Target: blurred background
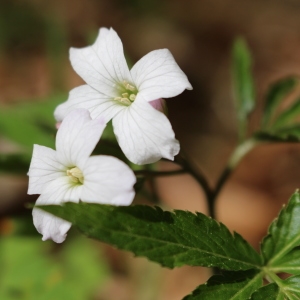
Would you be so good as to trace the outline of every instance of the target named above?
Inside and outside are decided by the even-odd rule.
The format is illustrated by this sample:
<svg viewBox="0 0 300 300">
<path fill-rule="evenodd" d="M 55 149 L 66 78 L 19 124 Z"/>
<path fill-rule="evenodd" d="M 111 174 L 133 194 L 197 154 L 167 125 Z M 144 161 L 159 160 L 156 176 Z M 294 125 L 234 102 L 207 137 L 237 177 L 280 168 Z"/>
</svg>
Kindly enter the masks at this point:
<svg viewBox="0 0 300 300">
<path fill-rule="evenodd" d="M 32 225 L 31 210 L 25 207 L 25 203 L 34 202 L 37 197 L 27 195 L 27 179 L 23 161 L 29 161 L 33 143 L 54 147 L 55 125 L 53 111 L 57 104 L 66 100 L 69 90 L 83 83 L 72 69 L 68 59 L 68 48 L 73 47 L 83 47 L 93 43 L 100 26 L 113 27 L 121 38 L 129 61 L 133 63 L 152 50 L 166 48 L 171 51 L 180 67 L 187 75 L 194 89 L 167 101 L 170 121 L 185 153 L 205 172 L 211 185 L 215 183 L 237 141 L 237 124 L 232 89 L 231 51 L 234 40 L 240 36 L 244 37 L 252 54 L 258 107 L 251 117 L 251 131 L 255 131 L 258 127 L 265 94 L 269 85 L 277 79 L 290 75 L 300 75 L 300 0 L 294 0 L 184 0 L 59 0 L 48 1 L 28 0 L 0 0 L 0 236 L 0 299 L 62 299 L 179 300 L 210 276 L 208 269 L 185 267 L 173 270 L 164 269 L 142 258 L 135 258 L 130 254 L 88 239 L 71 230 L 65 243 L 57 245 L 50 241 L 42 242 L 40 236 Z M 231 229 L 240 233 L 257 249 L 271 221 L 299 185 L 300 171 L 300 147 L 296 144 L 291 145 L 273 144 L 258 147 L 246 156 L 223 189 L 217 203 L 217 217 Z M 160 178 L 151 184 L 163 207 L 208 212 L 201 189 L 189 174 L 174 177 Z M 165 170 L 174 168 L 174 164 L 163 162 L 158 167 Z M 1 162 L 11 162 L 11 169 L 1 168 Z M 146 202 L 140 194 L 135 203 Z"/>
</svg>

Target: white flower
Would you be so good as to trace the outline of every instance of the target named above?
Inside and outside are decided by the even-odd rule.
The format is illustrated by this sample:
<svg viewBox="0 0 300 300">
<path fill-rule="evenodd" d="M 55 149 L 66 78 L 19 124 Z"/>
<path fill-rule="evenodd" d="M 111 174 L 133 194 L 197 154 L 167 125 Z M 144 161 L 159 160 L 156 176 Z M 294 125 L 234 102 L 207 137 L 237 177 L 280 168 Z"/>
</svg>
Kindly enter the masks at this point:
<svg viewBox="0 0 300 300">
<path fill-rule="evenodd" d="M 56 151 L 47 147 L 38 145 L 34 145 L 33 154 L 28 174 L 29 176 L 29 183 L 28 194 L 41 194 L 36 203 L 37 205 L 56 204 L 60 204 L 66 201 L 79 202 L 79 201 L 118 205 L 130 205 L 134 196 L 133 186 L 136 180 L 132 170 L 124 163 L 116 158 L 108 156 L 90 156 L 99 140 L 102 133 L 106 125 L 102 119 L 98 119 L 92 120 L 88 111 L 84 109 L 76 109 L 66 116 L 61 125 L 57 133 L 56 140 Z M 33 218 L 34 224 L 37 229 L 43 236 L 43 240 L 51 239 L 59 243 L 63 242 L 71 225 L 70 223 L 34 207 L 33 212 Z"/>
<path fill-rule="evenodd" d="M 89 110 L 93 119 L 103 116 L 107 122 L 113 118 L 114 132 L 121 148 L 129 160 L 137 164 L 144 164 L 158 161 L 162 157 L 172 160 L 179 151 L 179 143 L 175 138 L 170 122 L 164 114 L 151 106 L 149 102 L 157 99 L 173 97 L 192 87 L 183 71 L 178 66 L 169 50 L 163 49 L 150 52 L 137 62 L 130 71 L 125 60 L 122 43 L 116 32 L 112 29 L 101 28 L 97 39 L 93 45 L 80 49 L 70 48 L 70 58 L 73 69 L 88 83 L 72 90 L 67 101 L 57 107 L 54 114 L 56 119 L 60 121 L 74 108 L 85 108 Z"/>
</svg>

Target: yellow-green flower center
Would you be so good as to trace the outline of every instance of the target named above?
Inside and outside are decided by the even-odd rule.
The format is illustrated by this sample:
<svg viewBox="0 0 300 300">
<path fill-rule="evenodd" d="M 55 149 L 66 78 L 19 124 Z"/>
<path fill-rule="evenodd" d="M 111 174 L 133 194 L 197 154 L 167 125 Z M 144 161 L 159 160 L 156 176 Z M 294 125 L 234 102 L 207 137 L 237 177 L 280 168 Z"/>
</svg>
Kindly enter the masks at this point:
<svg viewBox="0 0 300 300">
<path fill-rule="evenodd" d="M 75 183 L 78 183 L 83 184 L 84 180 L 84 178 L 82 172 L 79 168 L 75 167 L 67 170 L 67 174 L 70 178 L 71 181 Z"/>
<path fill-rule="evenodd" d="M 124 81 L 122 85 L 119 86 L 118 90 L 119 96 L 115 97 L 114 100 L 117 101 L 122 104 L 127 106 L 131 105 L 134 100 L 135 100 L 137 92 L 138 92 L 136 88 L 137 87 L 135 87 L 127 82 L 128 81 Z"/>
</svg>

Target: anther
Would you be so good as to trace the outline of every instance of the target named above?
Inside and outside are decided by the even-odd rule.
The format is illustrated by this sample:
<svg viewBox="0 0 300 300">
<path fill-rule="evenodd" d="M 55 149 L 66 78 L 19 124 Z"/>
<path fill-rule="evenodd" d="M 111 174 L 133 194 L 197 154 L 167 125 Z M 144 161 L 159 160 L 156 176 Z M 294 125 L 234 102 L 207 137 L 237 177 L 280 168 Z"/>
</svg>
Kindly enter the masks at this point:
<svg viewBox="0 0 300 300">
<path fill-rule="evenodd" d="M 130 105 L 131 103 L 128 98 L 121 98 L 120 102 L 127 105 Z"/>
<path fill-rule="evenodd" d="M 133 101 L 135 100 L 136 96 L 135 94 L 131 94 L 129 97 L 130 100 Z"/>
<path fill-rule="evenodd" d="M 82 173 L 80 169 L 76 167 L 73 168 L 69 170 L 67 170 L 67 174 L 74 183 L 79 183 L 79 181 L 82 185 L 83 183 L 84 178 Z"/>
</svg>

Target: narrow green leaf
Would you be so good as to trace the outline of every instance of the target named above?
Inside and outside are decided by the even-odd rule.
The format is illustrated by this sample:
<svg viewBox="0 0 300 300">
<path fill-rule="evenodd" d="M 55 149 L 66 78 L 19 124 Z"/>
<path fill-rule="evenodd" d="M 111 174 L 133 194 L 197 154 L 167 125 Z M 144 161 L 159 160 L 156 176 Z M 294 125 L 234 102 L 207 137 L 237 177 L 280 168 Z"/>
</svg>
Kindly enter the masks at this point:
<svg viewBox="0 0 300 300">
<path fill-rule="evenodd" d="M 262 274 L 257 272 L 257 270 L 247 270 L 249 271 L 231 272 L 227 272 L 222 275 L 215 275 L 210 278 L 207 283 L 201 285 L 190 295 L 186 296 L 183 300 L 199 300 L 197 299 L 206 300 L 232 300 L 249 299 L 253 292 L 260 288 L 263 282 L 262 278 Z"/>
<path fill-rule="evenodd" d="M 253 79 L 251 67 L 252 67 L 252 61 L 251 56 L 245 41 L 241 37 L 235 41 L 233 49 L 233 75 L 234 89 L 236 101 L 238 117 L 239 122 L 242 129 L 241 135 L 244 135 L 245 127 L 247 123 L 247 119 L 249 114 L 251 113 L 255 106 L 255 96 Z"/>
<path fill-rule="evenodd" d="M 257 132 L 254 134 L 254 138 L 258 141 L 267 142 L 280 142 L 295 143 L 300 141 L 300 125 L 295 125 L 288 127 L 272 132 Z"/>
<path fill-rule="evenodd" d="M 265 128 L 269 125 L 271 121 L 278 106 L 295 87 L 298 82 L 298 79 L 294 77 L 287 77 L 289 78 L 282 79 L 274 83 L 271 87 L 267 95 L 266 100 L 266 101 L 262 123 L 262 127 Z"/>
<path fill-rule="evenodd" d="M 294 103 L 279 115 L 276 119 L 272 125 L 272 130 L 274 130 L 282 128 L 288 126 L 286 125 L 291 125 L 300 114 L 300 99 L 296 99 L 298 100 Z"/>
<path fill-rule="evenodd" d="M 300 245 L 300 236 L 299 232 L 300 224 L 300 198 L 299 193 L 300 192 L 296 191 L 291 198 L 288 203 L 281 211 L 277 219 L 273 221 L 268 231 L 268 235 L 264 239 L 262 243 L 261 250 L 266 264 L 271 268 L 276 265 L 276 262 L 280 260 L 295 247 Z"/>
<path fill-rule="evenodd" d="M 227 270 L 242 270 L 260 268 L 261 264 L 260 256 L 239 234 L 232 235 L 224 225 L 200 213 L 196 215 L 190 212 L 178 210 L 174 212 L 164 211 L 157 207 L 153 208 L 148 206 L 115 207 L 106 205 L 83 203 L 66 203 L 62 206 L 39 206 L 44 210 L 69 221 L 87 236 L 97 239 L 115 246 L 121 249 L 133 252 L 136 256 L 143 256 L 164 266 L 171 268 L 185 265 L 215 267 Z"/>
<path fill-rule="evenodd" d="M 299 247 L 297 247 L 283 257 L 272 264 L 272 268 L 270 268 L 270 271 L 272 271 L 275 273 L 287 273 L 295 275 L 300 275 L 300 251 Z"/>
<path fill-rule="evenodd" d="M 23 174 L 27 173 L 29 168 L 30 160 L 31 159 L 29 155 L 19 154 L 0 154 L 0 173 L 8 173 L 19 174 Z"/>
<path fill-rule="evenodd" d="M 55 121 L 53 115 L 53 111 L 58 104 L 66 99 L 66 95 L 57 95 L 44 100 L 43 102 L 39 101 L 30 103 L 24 103 L 8 107 L 0 107 L 0 134 L 11 140 L 16 142 L 23 146 L 28 153 L 32 151 L 33 144 L 38 144 L 53 148 L 55 140 L 54 136 L 56 132 L 55 125 Z"/>
<path fill-rule="evenodd" d="M 280 280 L 280 282 L 276 283 L 272 283 L 265 286 L 259 289 L 252 295 L 251 300 L 299 300 L 300 298 L 300 276 L 292 276 L 284 280 Z"/>
<path fill-rule="evenodd" d="M 31 152 L 34 143 L 39 143 L 49 147 L 53 147 L 54 143 L 54 137 L 50 138 L 45 133 L 42 129 L 33 122 L 34 120 L 27 117 L 22 116 L 22 114 L 17 111 L 10 110 L 0 110 L 0 134 L 17 143 L 23 146 L 25 146 L 24 150 Z"/>
<path fill-rule="evenodd" d="M 234 81 L 237 100 L 238 108 L 239 109 L 238 113 L 241 118 L 245 118 L 253 109 L 255 105 L 254 87 L 253 80 L 251 72 L 251 64 L 252 66 L 251 56 L 245 41 L 240 38 L 235 41 L 233 52 L 233 61 Z"/>
<path fill-rule="evenodd" d="M 280 138 L 288 140 L 293 138 L 299 140 L 300 138 L 300 124 L 297 124 L 281 128 L 275 131 L 274 130 L 274 134 L 280 137 Z"/>
</svg>

